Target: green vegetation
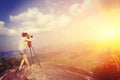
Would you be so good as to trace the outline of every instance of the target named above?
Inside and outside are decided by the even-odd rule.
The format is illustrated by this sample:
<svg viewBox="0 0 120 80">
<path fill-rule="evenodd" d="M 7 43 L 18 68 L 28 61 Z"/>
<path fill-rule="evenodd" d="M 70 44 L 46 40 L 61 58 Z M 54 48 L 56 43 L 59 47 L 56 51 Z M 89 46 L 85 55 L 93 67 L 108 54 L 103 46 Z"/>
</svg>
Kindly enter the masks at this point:
<svg viewBox="0 0 120 80">
<path fill-rule="evenodd" d="M 13 57 L 11 58 L 1 58 L 0 61 L 0 74 L 1 74 L 6 71 L 12 68 L 14 68 L 19 65 L 19 61 L 20 62 L 17 58 Z"/>
</svg>

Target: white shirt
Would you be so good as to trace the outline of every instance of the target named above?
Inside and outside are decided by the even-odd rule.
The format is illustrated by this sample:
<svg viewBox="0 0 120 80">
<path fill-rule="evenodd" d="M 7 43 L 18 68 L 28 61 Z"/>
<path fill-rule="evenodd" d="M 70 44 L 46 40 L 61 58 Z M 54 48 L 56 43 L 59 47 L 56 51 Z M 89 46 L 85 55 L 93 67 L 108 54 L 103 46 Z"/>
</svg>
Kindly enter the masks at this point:
<svg viewBox="0 0 120 80">
<path fill-rule="evenodd" d="M 22 37 L 19 43 L 18 50 L 23 50 L 27 49 L 28 45 L 27 47 L 27 41 L 32 41 L 26 37 Z"/>
</svg>

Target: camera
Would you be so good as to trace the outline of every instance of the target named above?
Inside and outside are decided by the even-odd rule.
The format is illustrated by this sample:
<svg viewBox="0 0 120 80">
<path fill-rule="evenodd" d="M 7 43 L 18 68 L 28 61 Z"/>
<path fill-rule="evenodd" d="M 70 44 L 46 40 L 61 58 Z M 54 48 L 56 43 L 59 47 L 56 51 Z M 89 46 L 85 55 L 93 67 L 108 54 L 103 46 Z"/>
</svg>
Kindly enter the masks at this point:
<svg viewBox="0 0 120 80">
<path fill-rule="evenodd" d="M 33 35 L 29 35 L 30 38 L 33 38 Z"/>
<path fill-rule="evenodd" d="M 27 41 L 27 44 L 29 48 L 33 45 L 31 43 L 32 39 L 31 41 Z M 26 38 L 31 39 L 33 38 L 33 35 L 27 35 L 29 36 Z"/>
<path fill-rule="evenodd" d="M 28 35 L 27 37 L 28 39 L 33 38 L 33 35 Z"/>
</svg>

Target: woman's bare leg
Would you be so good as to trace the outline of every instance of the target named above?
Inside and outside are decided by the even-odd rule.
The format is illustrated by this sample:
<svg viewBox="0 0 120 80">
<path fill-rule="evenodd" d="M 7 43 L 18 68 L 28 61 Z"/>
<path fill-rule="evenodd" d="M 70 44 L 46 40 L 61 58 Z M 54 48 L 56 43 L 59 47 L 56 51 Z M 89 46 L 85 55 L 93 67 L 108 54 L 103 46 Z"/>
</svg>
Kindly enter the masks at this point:
<svg viewBox="0 0 120 80">
<path fill-rule="evenodd" d="M 22 60 L 20 64 L 19 69 L 21 69 L 23 65 L 24 61 L 26 63 L 27 67 L 31 67 L 30 66 L 28 59 L 27 54 L 23 54 L 22 56 Z"/>
<path fill-rule="evenodd" d="M 27 54 L 25 54 L 25 59 L 24 59 L 26 64 L 27 64 L 28 67 L 30 67 L 30 64 L 29 63 Z"/>
<path fill-rule="evenodd" d="M 22 56 L 22 60 L 20 64 L 19 69 L 21 69 L 25 60 L 24 59 L 24 53 Z"/>
</svg>

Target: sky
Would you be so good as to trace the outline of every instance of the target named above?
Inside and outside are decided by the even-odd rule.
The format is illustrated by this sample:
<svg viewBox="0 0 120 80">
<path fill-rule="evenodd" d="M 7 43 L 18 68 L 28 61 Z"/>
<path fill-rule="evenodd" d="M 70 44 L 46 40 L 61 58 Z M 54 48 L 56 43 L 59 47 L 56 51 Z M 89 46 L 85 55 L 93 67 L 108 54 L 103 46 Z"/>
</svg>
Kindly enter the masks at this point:
<svg viewBox="0 0 120 80">
<path fill-rule="evenodd" d="M 119 40 L 120 34 L 120 1 L 118 0 L 1 0 L 0 3 L 0 51 L 11 50 L 17 50 L 18 44 L 21 37 L 21 33 L 24 32 L 28 32 L 29 34 L 34 36 L 33 42 L 36 48 L 43 47 L 41 46 L 53 45 L 71 43 L 83 42 L 92 41 L 107 40 L 111 40 L 116 39 L 114 40 Z"/>
</svg>

